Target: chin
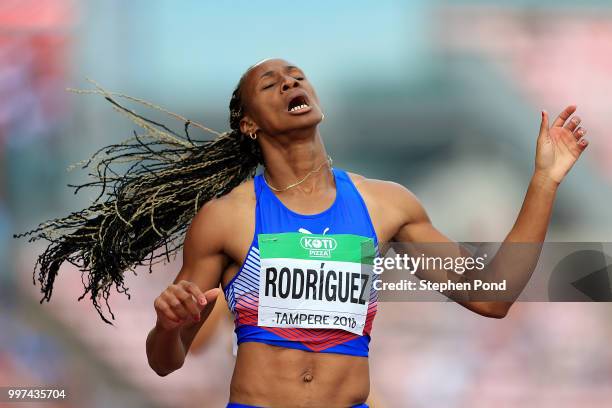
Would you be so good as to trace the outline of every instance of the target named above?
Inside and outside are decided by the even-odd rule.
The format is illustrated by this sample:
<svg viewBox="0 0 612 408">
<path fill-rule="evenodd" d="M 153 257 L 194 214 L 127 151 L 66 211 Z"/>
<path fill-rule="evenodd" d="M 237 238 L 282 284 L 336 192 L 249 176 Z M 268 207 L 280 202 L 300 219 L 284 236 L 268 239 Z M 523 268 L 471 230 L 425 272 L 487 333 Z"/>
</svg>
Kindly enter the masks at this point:
<svg viewBox="0 0 612 408">
<path fill-rule="evenodd" d="M 315 127 L 322 122 L 321 115 L 314 112 L 311 114 L 303 115 L 302 117 L 298 117 L 290 118 L 290 121 L 284 122 L 290 125 L 288 130 L 297 130 L 310 128 Z"/>
</svg>

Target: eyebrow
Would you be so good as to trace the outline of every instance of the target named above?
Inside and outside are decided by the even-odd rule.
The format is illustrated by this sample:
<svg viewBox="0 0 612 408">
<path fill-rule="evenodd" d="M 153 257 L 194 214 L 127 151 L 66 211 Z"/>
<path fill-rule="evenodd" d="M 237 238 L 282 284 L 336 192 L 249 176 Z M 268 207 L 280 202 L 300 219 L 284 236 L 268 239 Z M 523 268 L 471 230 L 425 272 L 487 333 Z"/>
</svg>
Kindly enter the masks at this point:
<svg viewBox="0 0 612 408">
<path fill-rule="evenodd" d="M 260 78 L 260 79 L 267 76 L 271 76 L 275 73 L 274 72 L 273 70 L 269 70 L 261 75 Z M 296 66 L 290 65 L 286 65 L 288 66 L 285 66 L 285 71 L 290 71 L 294 69 L 300 69 Z"/>
</svg>

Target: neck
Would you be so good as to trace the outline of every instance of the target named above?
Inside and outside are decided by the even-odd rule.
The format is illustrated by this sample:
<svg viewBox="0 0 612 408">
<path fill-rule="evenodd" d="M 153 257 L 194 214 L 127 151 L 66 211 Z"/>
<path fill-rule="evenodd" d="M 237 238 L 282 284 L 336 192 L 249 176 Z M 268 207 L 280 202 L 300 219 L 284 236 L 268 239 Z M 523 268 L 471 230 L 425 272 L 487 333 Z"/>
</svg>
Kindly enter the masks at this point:
<svg viewBox="0 0 612 408">
<path fill-rule="evenodd" d="M 265 137 L 260 140 L 265 164 L 265 176 L 268 184 L 277 189 L 282 189 L 303 179 L 311 172 L 321 166 L 319 171 L 310 174 L 303 182 L 287 190 L 287 192 L 302 193 L 308 194 L 334 186 L 333 176 L 331 170 L 327 164 L 328 156 L 317 128 L 295 131 L 290 134 L 272 137 Z"/>
</svg>

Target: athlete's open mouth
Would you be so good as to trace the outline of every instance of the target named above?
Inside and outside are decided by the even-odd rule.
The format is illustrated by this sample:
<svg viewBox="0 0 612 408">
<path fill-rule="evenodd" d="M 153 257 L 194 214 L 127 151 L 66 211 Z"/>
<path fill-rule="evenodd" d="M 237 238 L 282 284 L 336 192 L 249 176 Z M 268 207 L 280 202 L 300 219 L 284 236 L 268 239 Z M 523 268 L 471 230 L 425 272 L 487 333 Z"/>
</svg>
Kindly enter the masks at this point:
<svg viewBox="0 0 612 408">
<path fill-rule="evenodd" d="M 286 109 L 290 112 L 299 112 L 305 110 L 310 107 L 310 106 L 307 99 L 304 95 L 297 95 L 289 101 L 288 108 Z"/>
</svg>

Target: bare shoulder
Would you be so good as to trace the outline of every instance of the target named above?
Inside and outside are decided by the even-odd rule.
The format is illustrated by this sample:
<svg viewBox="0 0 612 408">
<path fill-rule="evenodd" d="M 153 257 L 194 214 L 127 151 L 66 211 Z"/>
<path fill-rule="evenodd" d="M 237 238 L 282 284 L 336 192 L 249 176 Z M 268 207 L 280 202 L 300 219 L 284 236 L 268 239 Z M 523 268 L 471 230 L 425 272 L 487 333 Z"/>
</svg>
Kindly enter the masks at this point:
<svg viewBox="0 0 612 408">
<path fill-rule="evenodd" d="M 361 194 L 367 196 L 372 200 L 379 202 L 390 204 L 398 204 L 414 201 L 418 201 L 417 197 L 406 187 L 396 182 L 371 178 L 366 177 L 357 173 L 347 172 L 352 181 Z"/>
<path fill-rule="evenodd" d="M 241 212 L 247 210 L 255 205 L 255 197 L 253 184 L 253 180 L 250 179 L 233 188 L 230 192 L 218 198 L 214 198 L 202 205 L 193 220 L 208 218 L 212 215 L 212 218 L 232 218 L 228 215 L 237 215 Z"/>
<path fill-rule="evenodd" d="M 254 179 L 249 179 L 237 186 L 228 193 L 218 198 L 214 199 L 218 206 L 223 206 L 226 211 L 232 211 L 241 210 L 254 207 L 256 199 L 254 189 Z"/>
<path fill-rule="evenodd" d="M 186 241 L 191 240 L 196 242 L 196 246 L 200 242 L 205 240 L 212 244 L 216 241 L 221 247 L 225 238 L 253 220 L 254 219 L 255 197 L 253 182 L 254 180 L 250 179 L 237 186 L 228 193 L 218 198 L 214 198 L 202 205 L 193 218 L 186 237 Z"/>
<path fill-rule="evenodd" d="M 393 218 L 405 222 L 417 220 L 425 216 L 425 211 L 422 205 L 416 196 L 406 187 L 396 182 L 392 181 L 369 178 L 356 173 L 348 172 L 347 173 L 364 199 L 368 208 L 372 212 L 378 212 L 384 215 L 385 218 Z"/>
</svg>

